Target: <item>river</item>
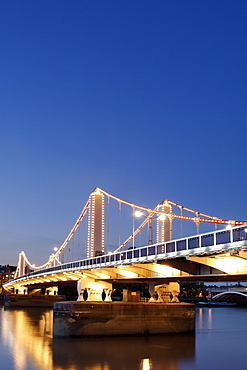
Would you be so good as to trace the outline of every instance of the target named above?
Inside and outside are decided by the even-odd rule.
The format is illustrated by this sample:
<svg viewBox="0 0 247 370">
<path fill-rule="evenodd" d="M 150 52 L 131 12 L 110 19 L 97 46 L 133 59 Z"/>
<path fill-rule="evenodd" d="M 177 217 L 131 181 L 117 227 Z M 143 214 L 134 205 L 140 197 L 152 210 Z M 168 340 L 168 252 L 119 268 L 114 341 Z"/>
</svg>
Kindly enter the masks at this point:
<svg viewBox="0 0 247 370">
<path fill-rule="evenodd" d="M 76 339 L 52 338 L 52 310 L 32 309 L 5 310 L 0 307 L 0 368 L 4 370 L 210 370 L 243 370 L 247 369 L 246 349 L 247 327 L 247 308 L 229 307 L 222 307 L 208 308 L 196 308 L 196 331 L 192 334 L 187 334 L 144 336 L 135 336 L 108 338 Z"/>
</svg>

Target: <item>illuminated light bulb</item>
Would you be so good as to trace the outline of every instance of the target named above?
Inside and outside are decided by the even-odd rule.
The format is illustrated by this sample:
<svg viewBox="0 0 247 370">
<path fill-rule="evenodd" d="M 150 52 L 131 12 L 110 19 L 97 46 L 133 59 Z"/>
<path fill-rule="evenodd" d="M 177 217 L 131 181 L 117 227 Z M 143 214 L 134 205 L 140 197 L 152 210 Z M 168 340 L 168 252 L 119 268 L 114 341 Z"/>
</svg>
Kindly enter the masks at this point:
<svg viewBox="0 0 247 370">
<path fill-rule="evenodd" d="M 137 210 L 134 212 L 134 216 L 139 218 L 139 217 L 143 216 L 143 213 L 141 211 Z"/>
</svg>

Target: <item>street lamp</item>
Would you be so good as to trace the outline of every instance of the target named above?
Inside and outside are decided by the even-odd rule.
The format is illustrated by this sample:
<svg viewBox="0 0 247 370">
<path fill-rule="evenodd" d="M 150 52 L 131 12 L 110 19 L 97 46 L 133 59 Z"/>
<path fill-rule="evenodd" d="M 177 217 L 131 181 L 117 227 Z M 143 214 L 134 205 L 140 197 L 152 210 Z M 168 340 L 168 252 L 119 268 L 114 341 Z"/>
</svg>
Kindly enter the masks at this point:
<svg viewBox="0 0 247 370">
<path fill-rule="evenodd" d="M 136 210 L 134 213 L 134 216 L 138 218 L 142 216 L 148 217 L 144 215 L 140 210 Z"/>
<path fill-rule="evenodd" d="M 56 251 L 57 252 L 59 248 L 58 247 L 54 247 L 53 249 L 56 255 Z M 59 254 L 57 257 L 57 261 L 59 261 Z M 54 262 L 55 264 L 55 259 Z"/>
<path fill-rule="evenodd" d="M 142 212 L 140 210 L 136 210 L 134 213 L 134 216 L 138 218 L 142 217 L 142 216 L 148 219 L 148 243 L 149 245 L 153 243 L 152 226 L 152 220 L 155 219 L 159 219 L 160 221 L 164 221 L 166 219 L 166 215 L 165 214 L 161 214 L 156 216 L 151 216 L 151 217 L 146 215 Z M 134 235 L 134 230 L 133 233 Z"/>
<path fill-rule="evenodd" d="M 147 216 L 142 212 L 140 210 L 136 210 L 134 213 L 134 216 L 138 218 L 142 216 L 147 217 L 145 218 L 149 218 L 149 216 Z M 164 221 L 166 219 L 166 215 L 165 214 L 161 214 L 157 216 L 151 216 L 150 218 L 156 219 L 157 218 L 161 220 L 162 221 Z"/>
</svg>

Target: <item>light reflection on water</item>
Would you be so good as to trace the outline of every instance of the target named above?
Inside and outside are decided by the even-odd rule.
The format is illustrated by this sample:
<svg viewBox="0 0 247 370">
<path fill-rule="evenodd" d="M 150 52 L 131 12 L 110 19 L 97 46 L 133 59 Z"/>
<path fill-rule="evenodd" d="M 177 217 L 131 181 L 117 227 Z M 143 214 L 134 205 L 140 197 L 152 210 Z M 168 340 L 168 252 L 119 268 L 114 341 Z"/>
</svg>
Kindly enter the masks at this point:
<svg viewBox="0 0 247 370">
<path fill-rule="evenodd" d="M 208 329 L 212 329 L 212 322 L 213 324 L 212 317 L 212 308 L 209 308 L 205 310 L 204 308 L 199 308 L 197 314 L 197 319 L 198 317 L 197 323 L 197 327 L 200 331 L 201 330 L 205 327 L 205 324 Z"/>
<path fill-rule="evenodd" d="M 96 370 L 100 369 L 115 370 L 135 369 L 142 370 L 161 369 L 165 368 L 170 370 L 177 369 L 177 363 L 179 359 L 194 357 L 194 334 L 180 336 L 179 343 L 177 335 L 167 336 L 155 336 L 141 337 L 137 336 L 112 338 L 83 340 L 79 339 L 65 339 L 56 338 L 53 342 L 54 363 L 59 366 L 69 365 L 75 362 L 75 367 L 70 370 L 79 369 Z M 60 352 L 61 345 L 66 347 L 67 351 Z"/>
<path fill-rule="evenodd" d="M 42 365 L 36 369 L 52 369 L 52 351 L 51 347 L 52 339 L 52 311 L 41 311 L 33 308 L 28 310 L 9 310 L 1 312 L 1 337 L 2 344 L 11 349 L 14 366 L 14 370 L 26 370 L 26 364 L 29 360 L 30 357 L 34 363 Z"/>
<path fill-rule="evenodd" d="M 102 338 L 81 339 L 77 338 L 70 339 L 64 338 L 56 338 L 52 339 L 52 311 L 33 308 L 31 309 L 7 310 L 2 309 L 0 313 L 1 333 L 1 344 L 10 350 L 11 356 L 9 359 L 10 366 L 6 364 L 6 369 L 23 370 L 38 370 L 42 369 L 57 370 L 125 370 L 134 369 L 143 370 L 164 369 L 173 370 L 178 369 L 178 361 L 183 358 L 193 358 L 194 354 L 195 338 L 194 334 L 175 335 L 133 336 Z"/>
<path fill-rule="evenodd" d="M 246 369 L 245 352 L 245 345 L 247 333 L 247 308 L 222 308 L 197 308 L 197 328 L 195 334 L 187 334 L 144 336 L 138 336 L 80 339 L 52 338 L 52 311 L 39 309 L 0 310 L 0 348 L 1 368 L 9 370 L 123 370 L 195 370 L 222 369 L 226 370 L 234 368 L 239 370 Z"/>
</svg>

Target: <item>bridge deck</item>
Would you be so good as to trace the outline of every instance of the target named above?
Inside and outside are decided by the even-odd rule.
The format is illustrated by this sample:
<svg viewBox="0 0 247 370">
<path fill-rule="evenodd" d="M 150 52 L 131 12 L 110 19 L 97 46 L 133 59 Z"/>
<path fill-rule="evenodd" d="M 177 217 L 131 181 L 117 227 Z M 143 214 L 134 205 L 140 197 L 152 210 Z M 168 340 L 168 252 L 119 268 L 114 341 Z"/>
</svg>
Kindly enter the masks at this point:
<svg viewBox="0 0 247 370">
<path fill-rule="evenodd" d="M 32 272 L 12 280 L 3 286 L 6 286 L 32 278 L 57 273 L 62 273 L 72 271 L 80 271 L 94 269 L 104 269 L 128 265 L 151 263 L 159 263 L 173 259 L 184 258 L 188 259 L 192 256 L 201 256 L 217 254 L 227 252 L 232 255 L 238 250 L 247 250 L 247 224 L 246 226 L 234 227 L 228 230 L 226 229 L 175 240 L 160 244 L 155 244 L 127 250 L 115 253 L 66 263 Z M 74 277 L 76 281 L 79 278 Z"/>
</svg>

